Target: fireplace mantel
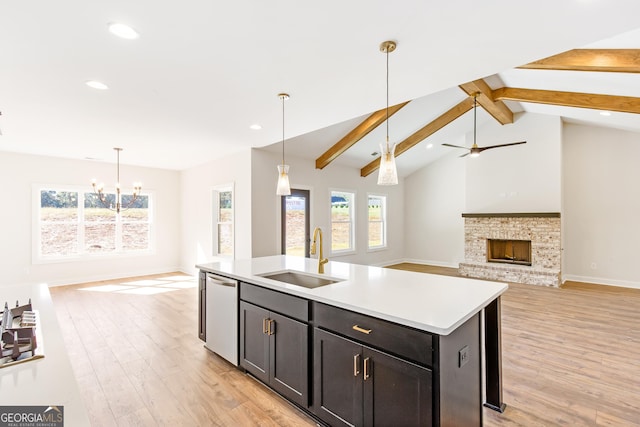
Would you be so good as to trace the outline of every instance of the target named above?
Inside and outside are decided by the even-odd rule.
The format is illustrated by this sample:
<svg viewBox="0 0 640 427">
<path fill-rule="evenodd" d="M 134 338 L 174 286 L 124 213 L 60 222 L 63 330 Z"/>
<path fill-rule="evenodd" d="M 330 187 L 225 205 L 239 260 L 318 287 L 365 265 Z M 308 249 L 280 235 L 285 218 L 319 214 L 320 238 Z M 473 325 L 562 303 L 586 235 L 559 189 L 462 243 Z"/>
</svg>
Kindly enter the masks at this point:
<svg viewBox="0 0 640 427">
<path fill-rule="evenodd" d="M 560 212 L 543 212 L 539 213 L 462 213 L 462 217 L 467 218 L 560 218 Z"/>
</svg>

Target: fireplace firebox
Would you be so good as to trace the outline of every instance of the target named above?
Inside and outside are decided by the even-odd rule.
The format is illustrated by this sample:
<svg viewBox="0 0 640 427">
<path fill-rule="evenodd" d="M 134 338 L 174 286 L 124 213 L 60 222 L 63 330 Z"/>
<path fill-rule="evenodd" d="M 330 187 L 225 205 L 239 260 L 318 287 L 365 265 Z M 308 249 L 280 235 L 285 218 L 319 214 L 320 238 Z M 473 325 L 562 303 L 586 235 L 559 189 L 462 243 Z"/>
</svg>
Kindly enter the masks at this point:
<svg viewBox="0 0 640 427">
<path fill-rule="evenodd" d="M 487 239 L 487 262 L 502 263 L 531 266 L 532 262 L 531 240 L 492 239 Z"/>
</svg>

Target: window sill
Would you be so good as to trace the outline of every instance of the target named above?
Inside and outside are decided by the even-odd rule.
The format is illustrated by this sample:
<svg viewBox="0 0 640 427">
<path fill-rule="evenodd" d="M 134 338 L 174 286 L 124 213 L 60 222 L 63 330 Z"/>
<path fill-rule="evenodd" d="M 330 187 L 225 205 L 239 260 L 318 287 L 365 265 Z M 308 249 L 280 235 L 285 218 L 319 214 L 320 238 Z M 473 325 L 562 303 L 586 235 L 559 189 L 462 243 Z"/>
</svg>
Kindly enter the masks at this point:
<svg viewBox="0 0 640 427">
<path fill-rule="evenodd" d="M 348 250 L 344 251 L 331 252 L 329 255 L 329 256 L 334 257 L 338 257 L 342 256 L 353 255 L 357 253 L 355 250 Z"/>
<path fill-rule="evenodd" d="M 155 250 L 142 250 L 140 251 L 124 252 L 100 254 L 86 254 L 73 256 L 53 257 L 34 257 L 32 260 L 32 264 L 51 264 L 73 262 L 85 262 L 98 261 L 108 259 L 123 259 L 144 256 L 149 256 L 155 254 Z"/>
</svg>

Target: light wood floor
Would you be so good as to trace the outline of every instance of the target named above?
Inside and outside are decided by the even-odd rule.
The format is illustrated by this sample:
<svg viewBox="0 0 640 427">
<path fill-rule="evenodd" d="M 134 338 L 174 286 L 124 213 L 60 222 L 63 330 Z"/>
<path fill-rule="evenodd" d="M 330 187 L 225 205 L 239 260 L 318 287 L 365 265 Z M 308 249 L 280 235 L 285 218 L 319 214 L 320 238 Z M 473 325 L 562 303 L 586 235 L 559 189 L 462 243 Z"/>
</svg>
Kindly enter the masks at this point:
<svg viewBox="0 0 640 427">
<path fill-rule="evenodd" d="M 242 374 L 220 358 L 204 349 L 197 337 L 197 287 L 153 295 L 129 295 L 78 290 L 83 287 L 117 283 L 104 283 L 58 287 L 51 290 L 78 383 L 93 425 L 124 425 L 289 426 L 316 425 L 311 420 L 254 380 Z M 484 426 L 640 426 L 640 290 L 573 283 L 568 283 L 561 289 L 515 284 L 502 296 L 502 317 L 504 400 L 508 406 L 504 414 L 484 409 Z M 456 275 L 456 270 L 405 264 L 394 267 L 432 273 Z"/>
</svg>

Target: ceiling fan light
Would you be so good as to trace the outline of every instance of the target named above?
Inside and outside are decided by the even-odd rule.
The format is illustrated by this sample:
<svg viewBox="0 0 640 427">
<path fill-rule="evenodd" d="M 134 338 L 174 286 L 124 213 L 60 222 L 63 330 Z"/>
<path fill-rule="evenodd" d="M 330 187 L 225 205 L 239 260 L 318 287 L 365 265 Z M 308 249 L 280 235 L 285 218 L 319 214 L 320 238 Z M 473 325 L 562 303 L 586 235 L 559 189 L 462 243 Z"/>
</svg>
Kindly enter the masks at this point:
<svg viewBox="0 0 640 427">
<path fill-rule="evenodd" d="M 480 153 L 478 152 L 474 152 L 473 150 L 470 154 L 470 157 L 474 158 L 479 157 Z"/>
<path fill-rule="evenodd" d="M 382 154 L 380 158 L 380 164 L 377 183 L 379 185 L 397 185 L 398 183 L 397 171 L 394 154 L 396 145 L 394 144 L 392 148 L 388 151 L 383 149 L 382 144 L 380 147 Z"/>
</svg>

